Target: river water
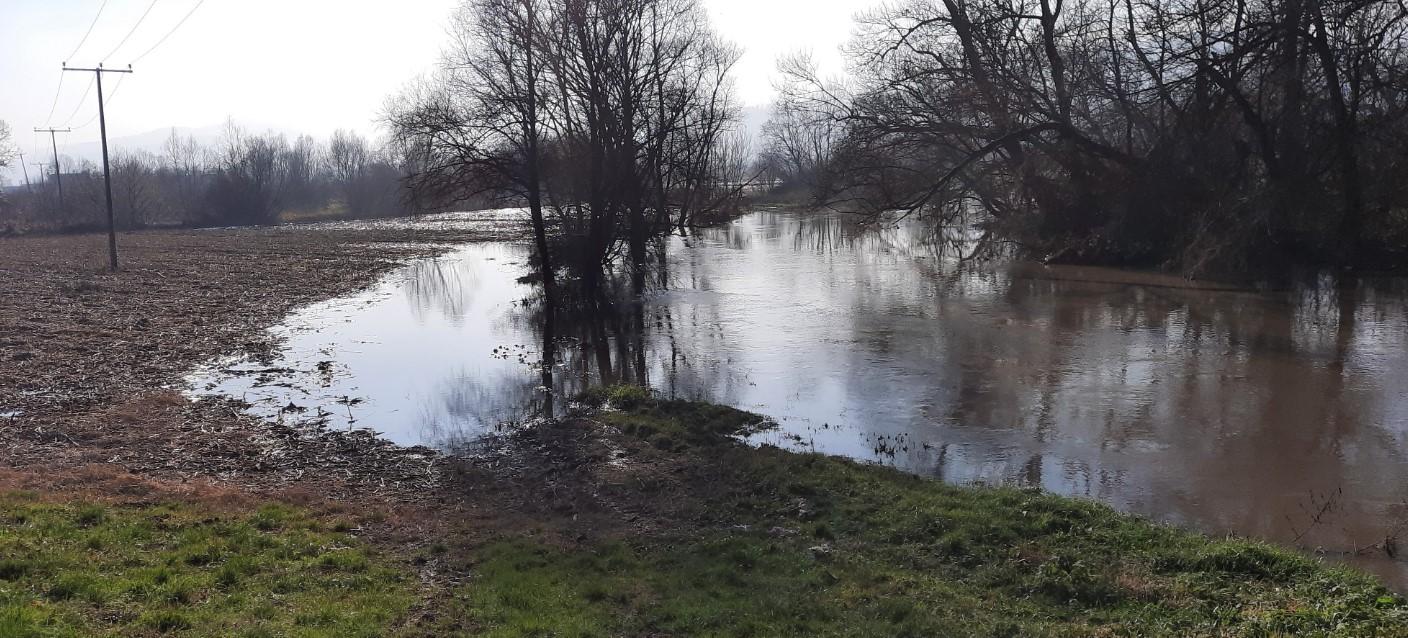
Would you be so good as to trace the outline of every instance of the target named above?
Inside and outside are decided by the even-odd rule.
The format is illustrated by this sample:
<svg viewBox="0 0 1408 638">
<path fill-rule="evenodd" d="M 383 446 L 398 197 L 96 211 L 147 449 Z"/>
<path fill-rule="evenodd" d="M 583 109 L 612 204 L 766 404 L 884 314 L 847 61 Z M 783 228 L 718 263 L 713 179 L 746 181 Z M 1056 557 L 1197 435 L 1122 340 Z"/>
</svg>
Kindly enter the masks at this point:
<svg viewBox="0 0 1408 638">
<path fill-rule="evenodd" d="M 616 311 L 560 319 L 562 362 L 553 375 L 556 397 L 601 381 L 644 381 L 670 396 L 706 399 L 766 414 L 782 426 L 758 441 L 888 464 L 951 482 L 1023 485 L 1103 501 L 1120 509 L 1202 532 L 1256 536 L 1299 546 L 1372 571 L 1400 590 L 1408 589 L 1408 563 L 1382 550 L 1386 540 L 1408 532 L 1408 283 L 1402 280 L 1310 281 L 1279 292 L 1207 291 L 1165 286 L 1170 280 L 1105 273 L 1123 283 L 1100 283 L 1101 270 L 960 265 L 916 224 L 861 230 L 840 216 L 758 212 L 692 238 L 673 238 L 663 254 L 661 280 L 641 303 L 623 302 Z M 287 346 L 274 361 L 222 360 L 192 375 L 193 393 L 241 396 L 270 419 L 323 419 L 332 427 L 368 427 L 397 442 L 455 449 L 506 423 L 524 420 L 546 403 L 538 361 L 541 338 L 533 289 L 516 281 L 528 272 L 526 245 L 482 242 L 409 265 L 366 292 L 305 307 L 273 331 Z"/>
</svg>

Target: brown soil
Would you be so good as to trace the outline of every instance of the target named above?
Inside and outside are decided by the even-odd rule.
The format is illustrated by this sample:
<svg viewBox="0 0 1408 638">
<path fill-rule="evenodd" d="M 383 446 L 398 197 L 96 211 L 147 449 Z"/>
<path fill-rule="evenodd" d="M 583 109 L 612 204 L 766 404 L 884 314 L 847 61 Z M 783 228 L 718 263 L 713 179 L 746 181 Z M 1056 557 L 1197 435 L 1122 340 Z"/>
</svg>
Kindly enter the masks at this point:
<svg viewBox="0 0 1408 638">
<path fill-rule="evenodd" d="M 0 447 L 6 450 L 0 469 L 53 473 L 102 464 L 149 478 L 182 482 L 199 479 L 263 491 L 316 482 L 318 492 L 366 497 L 396 493 L 412 501 L 432 498 L 439 460 L 431 451 L 398 448 L 361 433 L 332 432 L 267 424 L 245 415 L 234 402 L 188 401 L 177 391 L 190 368 L 219 355 L 268 352 L 275 348 L 263 331 L 296 306 L 363 288 L 407 258 L 429 254 L 452 242 L 504 238 L 456 231 L 370 229 L 329 232 L 306 228 L 132 233 L 119 236 L 122 269 L 107 273 L 105 237 L 98 235 L 0 238 Z"/>
<path fill-rule="evenodd" d="M 121 235 L 122 269 L 107 273 L 104 236 L 0 238 L 0 466 L 0 490 L 29 490 L 50 499 L 133 503 L 180 500 L 219 510 L 240 510 L 270 500 L 288 502 L 330 519 L 355 520 L 360 535 L 412 563 L 428 586 L 406 626 L 432 636 L 457 625 L 435 615 L 470 572 L 471 548 L 489 539 L 528 534 L 568 546 L 676 526 L 689 516 L 678 496 L 686 474 L 678 458 L 580 418 L 528 428 L 484 441 L 479 453 L 453 459 L 424 448 L 400 448 L 367 434 L 269 422 L 250 416 L 234 400 L 188 400 L 181 392 L 183 376 L 198 364 L 230 354 L 270 354 L 276 347 L 265 331 L 296 306 L 362 289 L 408 258 L 430 254 L 455 242 L 512 238 L 465 232 L 366 229 L 334 232 L 289 228 L 277 230 L 170 231 Z M 455 551 L 435 553 L 427 549 L 441 544 Z"/>
</svg>

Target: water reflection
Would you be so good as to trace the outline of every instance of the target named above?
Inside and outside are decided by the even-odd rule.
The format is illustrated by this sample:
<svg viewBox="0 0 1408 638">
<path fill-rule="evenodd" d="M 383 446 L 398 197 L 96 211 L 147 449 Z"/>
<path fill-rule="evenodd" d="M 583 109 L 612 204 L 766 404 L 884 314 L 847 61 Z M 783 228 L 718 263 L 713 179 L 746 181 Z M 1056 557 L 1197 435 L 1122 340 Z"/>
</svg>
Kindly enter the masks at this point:
<svg viewBox="0 0 1408 638">
<path fill-rule="evenodd" d="M 373 426 L 399 442 L 458 447 L 500 424 L 548 412 L 579 388 L 602 382 L 646 382 L 673 396 L 709 399 L 768 414 L 784 426 L 758 441 L 884 462 L 954 482 L 1017 483 L 1098 499 L 1123 509 L 1213 533 L 1233 532 L 1323 548 L 1332 556 L 1359 561 L 1400 585 L 1408 584 L 1408 568 L 1378 551 L 1354 552 L 1380 543 L 1408 518 L 1408 383 L 1408 287 L 1403 280 L 1311 281 L 1278 293 L 1212 292 L 1016 276 L 1006 269 L 965 267 L 945 253 L 931 232 L 906 224 L 864 231 L 837 217 L 762 213 L 661 247 L 660 280 L 641 301 L 626 296 L 586 311 L 580 303 L 553 316 L 555 338 L 544 344 L 544 313 L 534 289 L 515 282 L 526 271 L 527 247 L 501 244 L 472 245 L 443 260 L 419 264 L 364 296 L 309 307 L 279 329 L 290 341 L 282 366 L 305 374 L 248 375 L 216 371 L 201 378 L 216 390 L 261 401 L 267 414 L 293 403 L 324 406 L 336 427 Z M 332 378 L 307 376 L 323 360 L 335 362 Z M 555 367 L 536 366 L 547 347 L 556 346 Z M 337 399 L 361 397 L 348 419 Z M 1327 498 L 1329 515 L 1310 521 Z"/>
</svg>

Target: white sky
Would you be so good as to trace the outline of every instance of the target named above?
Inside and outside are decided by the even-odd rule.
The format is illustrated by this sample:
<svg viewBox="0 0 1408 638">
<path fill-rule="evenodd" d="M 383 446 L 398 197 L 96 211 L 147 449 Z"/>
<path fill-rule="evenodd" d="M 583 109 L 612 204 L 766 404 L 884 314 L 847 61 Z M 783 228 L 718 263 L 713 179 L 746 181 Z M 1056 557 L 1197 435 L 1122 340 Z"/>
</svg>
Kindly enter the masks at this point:
<svg viewBox="0 0 1408 638">
<path fill-rule="evenodd" d="M 431 68 L 445 39 L 445 24 L 458 0 L 205 0 L 185 24 L 151 54 L 133 66 L 137 73 L 125 79 L 108 107 L 110 139 L 172 127 L 206 127 L 232 118 L 249 127 L 305 132 L 321 137 L 342 126 L 370 133 L 385 99 L 412 77 Z M 78 102 L 93 74 L 67 73 L 50 119 L 62 63 L 82 38 L 104 0 L 0 0 L 0 119 L 11 123 L 19 147 L 29 154 L 42 140 L 30 130 L 36 126 L 83 126 L 97 113 L 94 92 Z M 704 0 L 719 33 L 746 49 L 736 76 L 741 97 L 748 106 L 769 103 L 778 55 L 810 49 L 826 67 L 839 66 L 837 48 L 850 38 L 854 13 L 878 4 L 878 0 Z M 200 0 L 108 0 L 95 27 L 69 65 L 123 67 L 162 38 Z M 70 135 L 69 143 L 92 142 L 99 136 L 95 121 Z M 109 56 L 150 5 L 151 12 L 125 45 Z M 105 76 L 109 95 L 120 76 Z"/>
</svg>

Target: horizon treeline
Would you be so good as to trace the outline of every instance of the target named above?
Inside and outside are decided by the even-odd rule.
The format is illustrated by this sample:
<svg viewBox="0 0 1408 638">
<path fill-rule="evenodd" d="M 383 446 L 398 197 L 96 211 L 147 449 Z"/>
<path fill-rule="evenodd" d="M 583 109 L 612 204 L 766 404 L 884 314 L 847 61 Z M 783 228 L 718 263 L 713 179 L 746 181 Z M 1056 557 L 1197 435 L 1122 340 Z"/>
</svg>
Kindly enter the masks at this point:
<svg viewBox="0 0 1408 638">
<path fill-rule="evenodd" d="M 1163 268 L 1188 274 L 1278 271 L 1290 266 L 1401 267 L 1408 253 L 1408 11 L 1401 2 L 1370 0 L 908 0 L 859 16 L 856 39 L 845 51 L 850 72 L 844 80 L 824 79 L 804 55 L 784 61 L 782 93 L 767 129 L 766 163 L 818 202 L 858 212 L 920 215 L 958 231 L 964 256 L 1011 249 L 1049 261 Z"/>
<path fill-rule="evenodd" d="M 178 226 L 230 226 L 265 225 L 298 219 L 379 217 L 406 214 L 412 211 L 402 179 L 413 170 L 410 159 L 390 144 L 377 144 L 354 132 L 338 129 L 325 143 L 305 134 L 291 139 L 282 133 L 251 133 L 230 121 L 218 142 L 208 145 L 173 131 L 158 151 L 116 149 L 110 159 L 115 222 L 120 230 Z M 18 225 L 17 229 L 65 232 L 94 230 L 107 227 L 102 165 L 61 155 L 62 199 L 52 171 L 41 181 L 33 180 L 27 189 L 14 190 L 1 208 L 0 225 Z"/>
</svg>

